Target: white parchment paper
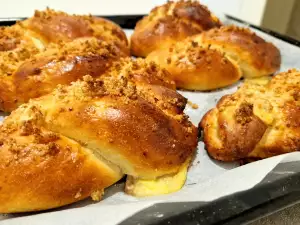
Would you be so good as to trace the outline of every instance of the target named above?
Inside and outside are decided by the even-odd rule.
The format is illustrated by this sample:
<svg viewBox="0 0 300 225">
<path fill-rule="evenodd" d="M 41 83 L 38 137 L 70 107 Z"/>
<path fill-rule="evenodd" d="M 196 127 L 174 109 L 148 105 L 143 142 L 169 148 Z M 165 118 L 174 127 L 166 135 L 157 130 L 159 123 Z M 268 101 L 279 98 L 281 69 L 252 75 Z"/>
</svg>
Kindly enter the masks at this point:
<svg viewBox="0 0 300 225">
<path fill-rule="evenodd" d="M 203 142 L 199 142 L 197 151 L 197 155 L 189 171 L 187 181 L 182 190 L 168 195 L 144 198 L 134 198 L 123 193 L 124 184 L 120 183 L 107 189 L 104 198 L 101 202 L 95 203 L 87 200 L 62 208 L 46 212 L 26 214 L 10 215 L 0 215 L 0 224 L 16 224 L 20 225 L 39 224 L 54 224 L 59 225 L 72 224 L 86 224 L 90 225 L 97 224 L 109 225 L 118 223 L 137 212 L 158 202 L 199 201 L 211 201 L 220 197 L 249 189 L 258 183 L 277 165 L 283 162 L 300 160 L 300 153 L 291 153 L 259 161 L 238 168 L 238 163 L 222 163 L 211 159 L 205 151 Z M 216 103 L 223 95 L 234 92 L 239 84 L 230 87 L 211 92 L 196 92 L 180 91 L 180 93 L 199 106 L 196 110 L 187 105 L 186 112 L 190 117 L 191 121 L 197 126 L 203 115 L 210 109 L 214 107 Z M 280 71 L 284 71 L 290 68 L 296 68 L 300 69 L 300 48 L 284 42 L 257 30 L 253 30 L 259 35 L 267 40 L 272 42 L 280 49 L 282 57 L 282 65 Z M 240 24 L 227 20 L 224 23 L 234 23 L 240 26 Z M 163 217 L 164 215 L 158 212 L 157 217 Z M 127 34 L 130 35 L 132 31 L 126 30 Z"/>
</svg>

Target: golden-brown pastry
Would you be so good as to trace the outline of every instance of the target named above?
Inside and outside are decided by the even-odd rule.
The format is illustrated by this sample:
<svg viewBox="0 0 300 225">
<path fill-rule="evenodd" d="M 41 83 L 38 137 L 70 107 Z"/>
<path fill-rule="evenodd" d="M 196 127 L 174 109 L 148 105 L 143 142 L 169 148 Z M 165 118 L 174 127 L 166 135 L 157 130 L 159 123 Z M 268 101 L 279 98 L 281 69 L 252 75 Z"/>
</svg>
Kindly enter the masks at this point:
<svg viewBox="0 0 300 225">
<path fill-rule="evenodd" d="M 8 116 L 0 128 L 0 200 L 0 212 L 5 213 L 31 211 L 47 209 L 62 206 L 91 196 L 95 200 L 99 200 L 104 189 L 119 180 L 124 174 L 128 174 L 128 180 L 138 183 L 138 187 L 128 181 L 126 185 L 127 192 L 138 196 L 149 195 L 166 192 L 149 190 L 144 182 L 161 184 L 167 177 L 175 186 L 168 192 L 178 190 L 185 181 L 187 168 L 197 145 L 197 129 L 188 120 L 183 111 L 187 100 L 170 87 L 174 85 L 154 63 L 148 64 L 141 60 L 133 61 L 128 59 L 114 65 L 108 73 L 95 80 L 90 76 L 85 76 L 82 81 L 73 82 L 71 86 L 60 86 L 51 93 L 30 101 L 22 105 Z"/>
<path fill-rule="evenodd" d="M 250 158 L 261 159 L 281 154 L 295 151 L 299 151 L 300 147 L 300 81 L 300 71 L 290 70 L 286 72 L 280 73 L 271 79 L 265 78 L 259 78 L 247 81 L 236 93 L 222 97 L 215 108 L 209 111 L 203 118 L 199 125 L 203 129 L 204 135 L 204 141 L 208 152 L 213 158 L 224 161 L 231 161 Z"/>
<path fill-rule="evenodd" d="M 117 61 L 120 57 L 125 56 L 115 45 L 98 40 L 95 38 L 80 38 L 71 42 L 65 43 L 63 42 L 53 46 L 49 46 L 46 50 L 27 59 L 16 68 L 13 74 L 0 82 L 10 87 L 10 92 L 4 87 L 0 89 L 1 108 L 6 111 L 10 111 L 14 109 L 19 105 L 28 101 L 29 99 L 39 97 L 49 93 L 59 84 L 68 84 L 80 78 L 84 75 L 88 74 L 94 77 L 102 74 L 111 66 L 113 62 Z"/>
<path fill-rule="evenodd" d="M 281 59 L 279 50 L 273 44 L 266 42 L 248 29 L 231 26 L 216 28 L 203 32 L 171 45 L 169 48 L 164 48 L 153 51 L 147 56 L 147 60 L 152 60 L 168 70 L 176 82 L 177 87 L 190 90 L 210 90 L 227 86 L 232 84 L 239 80 L 242 76 L 249 78 L 264 76 L 269 75 L 273 73 L 280 68 Z"/>
<path fill-rule="evenodd" d="M 210 90 L 227 86 L 237 82 L 242 76 L 241 70 L 234 60 L 217 50 L 211 49 L 207 47 L 203 47 L 196 42 L 191 40 L 187 40 L 173 44 L 168 48 L 161 49 L 154 51 L 147 56 L 147 61 L 154 61 L 169 72 L 176 83 L 176 87 L 191 90 Z"/>
<path fill-rule="evenodd" d="M 157 7 L 151 10 L 150 14 L 137 23 L 133 34 L 131 38 L 131 53 L 136 56 L 146 57 L 152 51 L 169 45 L 177 41 L 185 39 L 187 37 L 215 27 L 219 27 L 221 23 L 218 18 L 213 15 L 207 8 L 196 1 L 189 1 L 182 0 L 180 1 L 169 1 L 165 4 Z"/>
<path fill-rule="evenodd" d="M 27 102 L 30 98 L 34 98 L 50 92 L 55 88 L 57 84 L 67 84 L 78 79 L 87 74 L 94 76 L 94 74 L 101 75 L 112 63 L 120 58 L 130 55 L 126 37 L 121 28 L 109 21 L 103 19 L 90 16 L 82 16 L 72 15 L 47 9 L 46 11 L 36 11 L 35 16 L 13 26 L 1 28 L 0 33 L 0 110 L 6 111 L 10 111 L 14 109 L 22 103 Z"/>
<path fill-rule="evenodd" d="M 199 35 L 195 35 L 190 39 L 196 42 L 203 46 L 208 46 L 213 49 L 217 49 L 233 60 L 235 60 L 240 67 L 242 71 L 244 77 L 249 78 L 264 76 L 272 74 L 276 72 L 280 67 L 281 62 L 281 58 L 279 49 L 275 47 L 272 43 L 267 42 L 253 32 L 246 28 L 242 28 L 231 25 L 232 26 L 225 26 L 218 28 L 212 29 Z"/>
<path fill-rule="evenodd" d="M 147 62 L 146 60 L 139 58 L 133 60 L 129 57 L 123 58 L 116 62 L 109 68 L 108 72 L 103 74 L 104 77 L 109 76 L 113 76 L 122 79 L 122 76 L 127 76 L 135 82 L 135 83 L 150 84 L 157 86 L 163 86 L 169 89 L 176 90 L 176 85 L 168 71 L 159 67 L 156 63 L 152 62 Z"/>
<path fill-rule="evenodd" d="M 103 188 L 111 185 L 123 177 L 123 174 L 120 169 L 107 161 L 99 159 L 91 150 L 84 147 L 73 140 L 57 133 L 52 132 L 42 127 L 37 126 L 28 117 L 24 119 L 17 117 L 13 117 L 19 121 L 12 124 L 5 122 L 1 129 L 0 165 L 0 171 L 1 175 L 0 179 L 1 187 L 0 194 L 1 200 L 0 213 L 35 211 L 57 207 L 75 202 L 90 196 L 95 200 L 99 200 L 103 193 Z M 22 114 L 22 116 L 31 116 L 35 114 L 32 112 L 30 115 Z M 35 111 L 34 108 L 27 108 L 28 111 Z"/>
<path fill-rule="evenodd" d="M 55 11 L 48 8 L 43 11 L 36 10 L 34 16 L 26 20 L 19 23 L 21 27 L 29 33 L 33 38 L 38 40 L 41 44 L 46 45 L 49 43 L 67 42 L 78 38 L 87 37 L 95 37 L 100 40 L 109 41 L 115 44 L 128 54 L 128 42 L 125 34 L 121 28 L 114 23 L 103 18 L 100 18 L 89 15 L 90 16 L 80 15 L 70 15 L 66 13 L 59 11 Z"/>
</svg>

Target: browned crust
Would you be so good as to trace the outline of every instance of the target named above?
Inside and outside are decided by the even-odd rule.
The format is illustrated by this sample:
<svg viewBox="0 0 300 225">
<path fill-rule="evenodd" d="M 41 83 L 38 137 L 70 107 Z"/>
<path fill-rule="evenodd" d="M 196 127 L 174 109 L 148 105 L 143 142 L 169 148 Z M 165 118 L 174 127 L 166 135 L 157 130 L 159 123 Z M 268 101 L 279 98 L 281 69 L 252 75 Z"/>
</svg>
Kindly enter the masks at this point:
<svg viewBox="0 0 300 225">
<path fill-rule="evenodd" d="M 253 114 L 253 106 L 247 102 L 243 102 L 235 111 L 234 117 L 235 123 L 231 125 L 226 119 L 225 113 L 220 113 L 218 121 L 219 125 L 219 136 L 221 137 L 224 149 L 230 149 L 231 155 L 225 155 L 231 159 L 239 157 L 240 158 L 248 157 L 247 156 L 255 147 L 261 139 L 265 132 L 268 127 L 258 117 Z M 210 152 L 211 156 L 215 153 Z M 226 158 L 224 156 L 223 160 Z"/>
<path fill-rule="evenodd" d="M 125 34 L 120 27 L 116 24 L 103 18 L 97 18 L 90 15 L 88 16 L 72 15 L 59 11 L 55 11 L 48 8 L 46 10 L 40 11 L 36 10 L 34 16 L 23 23 L 22 25 L 38 34 L 42 38 L 47 42 L 71 41 L 77 38 L 86 37 L 96 37 L 102 40 L 107 40 L 105 41 L 114 40 L 120 42 L 126 46 L 128 42 Z"/>
<path fill-rule="evenodd" d="M 268 82 L 256 83 L 253 81 L 247 82 L 234 94 L 225 96 L 218 102 L 217 107 L 207 113 L 202 119 L 199 126 L 204 132 L 204 140 L 208 153 L 214 158 L 224 161 L 231 161 L 250 158 L 254 158 L 259 159 L 281 154 L 300 150 L 300 111 L 298 94 L 299 92 L 300 72 L 295 70 L 291 70 L 286 72 L 278 74 Z"/>
<path fill-rule="evenodd" d="M 130 80 L 135 71 L 140 72 L 139 68 L 127 70 L 122 70 L 122 77 L 113 76 L 103 76 L 101 80 L 95 82 L 89 78 L 85 78 L 85 82 L 78 82 L 71 87 L 62 89 L 51 95 L 36 101 L 36 106 L 40 105 L 41 111 L 47 114 L 47 125 L 49 129 L 59 132 L 73 139 L 78 140 L 82 143 L 90 143 L 90 140 L 95 140 L 88 147 L 92 149 L 101 146 L 100 150 L 104 155 L 108 154 L 105 149 L 110 149 L 110 153 L 114 152 L 123 159 L 122 166 L 126 173 L 134 176 L 155 177 L 166 173 L 175 172 L 182 164 L 193 152 L 197 144 L 197 129 L 191 124 L 183 113 L 186 101 L 183 97 L 171 89 L 161 86 L 145 83 L 137 83 Z M 54 97 L 58 99 L 55 102 L 55 107 L 51 101 Z M 111 159 L 119 162 L 111 161 L 116 164 L 121 163 L 116 159 Z M 40 102 L 49 102 L 50 105 L 39 103 Z M 127 166 L 130 164 L 134 165 L 129 168 Z M 68 120 L 64 119 L 68 116 Z M 126 160 L 130 160 L 129 164 Z"/>
<path fill-rule="evenodd" d="M 241 78 L 241 72 L 238 66 L 231 60 L 222 53 L 220 51 L 201 46 L 196 42 L 190 40 L 186 41 L 182 41 L 172 45 L 168 48 L 157 50 L 148 55 L 147 60 L 156 62 L 162 67 L 169 71 L 176 83 L 176 87 L 191 90 L 210 90 L 227 86 L 233 84 Z"/>
<path fill-rule="evenodd" d="M 139 98 L 135 101 L 128 104 L 122 102 L 122 99 L 111 99 L 105 98 L 105 102 L 112 106 L 103 110 L 101 119 L 94 120 L 95 116 L 93 112 L 97 113 L 97 107 L 93 104 L 84 105 L 82 108 L 74 112 L 76 116 L 71 116 L 74 125 L 70 124 L 72 126 L 82 124 L 80 130 L 88 135 L 80 140 L 85 141 L 92 138 L 100 143 L 110 139 L 111 145 L 110 149 L 117 149 L 118 153 L 131 162 L 134 166 L 132 171 L 126 171 L 127 174 L 149 178 L 177 171 L 182 164 L 192 155 L 196 145 L 196 131 L 194 127 L 189 130 L 182 126 L 181 122 L 170 118 L 157 108 L 148 102 Z M 120 114 L 117 116 L 113 116 L 116 111 Z M 61 117 L 55 117 L 59 120 Z M 98 135 L 104 133 L 106 135 Z M 95 129 L 91 130 L 92 126 Z"/>
<path fill-rule="evenodd" d="M 140 56 L 145 57 L 152 51 L 168 45 L 192 35 L 200 33 L 205 30 L 221 26 L 220 22 L 205 6 L 201 5 L 197 2 L 189 1 L 180 1 L 176 2 L 170 1 L 169 2 L 152 10 L 149 15 L 145 17 L 140 21 L 139 21 L 131 38 L 131 53 L 136 56 Z"/>
<path fill-rule="evenodd" d="M 82 81 L 73 82 L 70 86 L 59 85 L 52 93 L 32 100 L 12 112 L 4 121 L 0 129 L 0 194 L 0 213 L 31 211 L 53 208 L 72 203 L 90 196 L 99 198 L 103 189 L 116 182 L 124 174 L 128 174 L 136 178 L 153 179 L 158 177 L 175 173 L 194 155 L 197 144 L 197 129 L 183 112 L 187 100 L 174 90 L 174 83 L 166 76 L 167 72 L 158 68 L 155 64 L 140 60 L 124 59 L 117 63 L 107 72 L 98 79 L 88 76 L 84 76 Z"/>
<path fill-rule="evenodd" d="M 102 76 L 112 76 L 121 78 L 123 76 L 127 77 L 128 79 L 132 80 L 137 83 L 142 83 L 155 85 L 162 86 L 175 90 L 176 88 L 175 82 L 172 80 L 171 76 L 168 71 L 162 68 L 157 64 L 153 62 L 147 62 L 146 60 L 138 58 L 134 60 L 128 57 L 127 58 L 123 58 L 113 64 L 113 65 L 106 74 Z"/>
<path fill-rule="evenodd" d="M 64 44 L 59 48 L 56 47 L 48 49 L 42 53 L 32 57 L 19 66 L 19 67 L 12 76 L 13 85 L 15 86 L 16 93 L 15 93 L 17 101 L 15 107 L 32 99 L 49 93 L 59 84 L 68 84 L 78 79 L 82 78 L 82 76 L 88 74 L 94 77 L 100 76 L 102 74 L 117 60 L 124 55 L 114 45 L 92 38 L 86 39 L 77 39 L 72 42 Z"/>
<path fill-rule="evenodd" d="M 53 208 L 72 203 L 88 197 L 94 193 L 99 192 L 100 199 L 104 188 L 111 185 L 121 178 L 121 174 L 114 173 L 99 164 L 96 158 L 82 148 L 79 144 L 64 137 L 58 134 L 34 127 L 27 123 L 17 127 L 2 127 L 1 131 L 0 164 L 0 182 L 1 186 L 0 191 L 0 213 L 35 211 Z M 15 132 L 12 128 L 18 129 Z"/>
<path fill-rule="evenodd" d="M 3 60 L 8 59 L 6 60 L 11 59 L 12 62 L 29 58 L 32 54 L 36 54 L 39 52 L 39 48 L 35 45 L 31 38 L 27 35 L 25 30 L 18 24 L 17 24 L 13 26 L 5 26 L 0 28 L 0 52 L 2 57 L 4 57 Z M 1 73 L 2 67 L 5 65 L 2 65 L 2 59 L 0 62 L 1 63 L 0 69 Z"/>
<path fill-rule="evenodd" d="M 221 23 L 219 19 L 212 14 L 206 6 L 202 5 L 197 1 L 179 1 L 175 2 L 170 1 L 166 4 L 168 5 L 169 3 L 169 9 L 166 10 L 170 10 L 171 4 L 175 4 L 173 11 L 174 16 L 177 17 L 188 20 L 188 21 L 192 21 L 199 25 L 204 29 L 202 30 L 207 30 L 212 28 L 221 26 Z"/>
<path fill-rule="evenodd" d="M 272 43 L 267 42 L 253 32 L 252 32 L 247 28 L 242 28 L 231 25 L 232 26 L 224 26 L 217 29 L 213 29 L 203 33 L 199 36 L 194 37 L 191 39 L 198 40 L 200 44 L 210 45 L 210 47 L 218 49 L 226 54 L 226 53 L 234 59 L 240 62 L 239 65 L 240 65 L 245 77 L 256 77 L 273 74 L 275 72 L 280 68 L 281 61 L 281 57 L 279 49 L 275 47 Z"/>
<path fill-rule="evenodd" d="M 100 18 L 89 16 L 70 15 L 63 12 L 47 9 L 43 11 L 36 11 L 34 16 L 28 19 L 10 27 L 4 27 L 0 29 L 0 88 L 9 86 L 8 91 L 0 89 L 0 93 L 5 92 L 0 97 L 0 110 L 6 111 L 10 111 L 17 107 L 20 103 L 27 102 L 30 98 L 34 98 L 48 93 L 54 89 L 57 84 L 67 84 L 78 79 L 87 74 L 101 74 L 115 61 L 122 57 L 129 56 L 129 51 L 128 42 L 125 34 L 119 26 L 110 21 Z"/>
<path fill-rule="evenodd" d="M 285 116 L 284 120 L 287 127 L 297 129 L 299 126 L 300 128 L 300 105 L 297 105 L 293 104 L 293 101 L 289 102 L 287 102 L 285 103 L 283 111 Z M 298 102 L 300 100 L 296 98 Z M 295 91 L 294 93 L 296 93 Z M 294 95 L 293 96 L 294 98 Z"/>
<path fill-rule="evenodd" d="M 15 89 L 12 83 L 12 79 L 10 78 L 6 79 L 0 79 L 0 110 L 5 111 L 11 111 L 14 109 L 15 109 L 17 101 L 15 93 Z"/>
<path fill-rule="evenodd" d="M 8 27 L 2 26 L 0 28 L 0 51 L 8 51 L 14 49 L 21 43 L 21 39 L 23 36 L 24 35 L 22 30 L 21 29 L 17 29 L 17 26 Z"/>
</svg>

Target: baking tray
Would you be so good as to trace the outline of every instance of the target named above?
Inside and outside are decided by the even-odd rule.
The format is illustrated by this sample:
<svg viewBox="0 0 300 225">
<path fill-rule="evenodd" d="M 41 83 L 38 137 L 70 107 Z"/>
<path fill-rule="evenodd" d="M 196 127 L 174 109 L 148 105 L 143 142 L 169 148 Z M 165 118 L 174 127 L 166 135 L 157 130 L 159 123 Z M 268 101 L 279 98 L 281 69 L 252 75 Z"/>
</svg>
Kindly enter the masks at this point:
<svg viewBox="0 0 300 225">
<path fill-rule="evenodd" d="M 274 168 L 258 183 L 250 189 L 230 194 L 212 201 L 176 202 L 157 203 L 145 208 L 142 210 L 125 219 L 119 224 L 124 225 L 132 225 L 136 224 L 143 225 L 180 224 L 180 225 L 221 224 L 245 224 L 294 204 L 300 201 L 300 167 L 299 162 L 289 161 L 291 162 L 280 163 Z M 239 25 L 245 25 L 254 28 L 285 42 L 289 43 L 300 48 L 300 42 L 287 36 L 277 33 L 273 31 L 255 26 L 230 16 L 226 16 L 228 21 Z M 112 16 L 102 16 L 113 21 L 125 29 L 133 29 L 137 21 L 141 19 L 144 15 L 123 15 L 121 16 L 116 15 Z M 25 18 L 0 18 L 0 26 L 13 25 L 17 20 L 22 20 Z M 5 223 L 6 221 L 0 221 Z"/>
</svg>

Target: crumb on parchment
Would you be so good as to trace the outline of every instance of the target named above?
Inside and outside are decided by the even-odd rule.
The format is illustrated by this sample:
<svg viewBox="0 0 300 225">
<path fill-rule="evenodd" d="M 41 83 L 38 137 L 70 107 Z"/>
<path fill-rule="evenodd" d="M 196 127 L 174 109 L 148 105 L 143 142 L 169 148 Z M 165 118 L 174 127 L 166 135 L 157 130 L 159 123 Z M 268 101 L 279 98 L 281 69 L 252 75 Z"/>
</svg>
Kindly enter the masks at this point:
<svg viewBox="0 0 300 225">
<path fill-rule="evenodd" d="M 192 107 L 194 109 L 198 109 L 199 108 L 197 104 L 193 103 L 190 101 L 188 101 L 188 105 Z"/>
</svg>

